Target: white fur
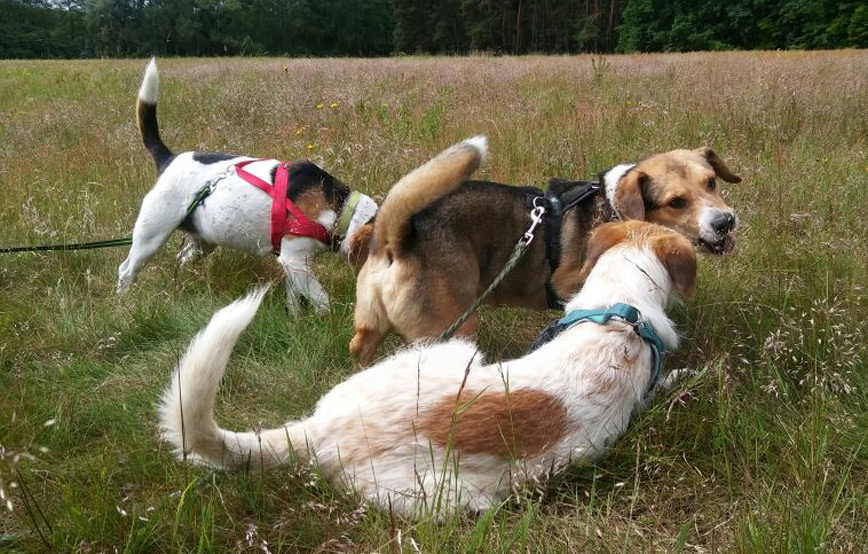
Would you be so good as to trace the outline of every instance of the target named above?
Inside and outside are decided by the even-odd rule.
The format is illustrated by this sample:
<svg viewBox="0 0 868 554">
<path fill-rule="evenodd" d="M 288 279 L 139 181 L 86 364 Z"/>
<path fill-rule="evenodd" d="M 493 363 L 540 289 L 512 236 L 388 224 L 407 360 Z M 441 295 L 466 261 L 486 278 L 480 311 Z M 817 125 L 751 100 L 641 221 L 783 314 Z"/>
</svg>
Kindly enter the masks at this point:
<svg viewBox="0 0 868 554">
<path fill-rule="evenodd" d="M 699 238 L 704 241 L 710 244 L 715 244 L 721 241 L 724 237 L 720 234 L 712 227 L 711 222 L 721 214 L 728 213 L 735 217 L 735 223 L 733 227 L 729 232 L 734 234 L 737 230 L 740 222 L 737 216 L 730 210 L 723 210 L 714 206 L 705 206 L 700 213 L 699 220 Z"/>
<path fill-rule="evenodd" d="M 128 256 L 118 269 L 117 293 L 126 292 L 144 266 L 166 242 L 172 233 L 187 217 L 187 210 L 204 184 L 214 183 L 214 191 L 188 217 L 197 233 L 189 233 L 190 240 L 177 255 L 178 262 L 183 265 L 219 246 L 225 246 L 261 255 L 271 254 L 271 197 L 228 170 L 241 161 L 250 160 L 250 157 L 238 157 L 210 164 L 196 162 L 193 151 L 178 155 L 168 164 L 154 186 L 144 199 L 133 230 L 133 240 Z M 301 307 L 300 296 L 306 297 L 317 310 L 328 309 L 329 297 L 312 272 L 311 263 L 315 255 L 326 250 L 328 246 L 316 240 L 286 235 L 281 242 L 281 252 L 278 261 L 287 273 L 287 302 L 290 309 L 297 310 Z M 139 93 L 139 100 L 152 105 L 156 105 L 158 92 L 158 76 L 156 64 L 153 58 L 147 68 Z M 358 205 L 365 208 L 361 211 L 357 209 L 353 216 L 355 230 L 376 215 L 377 207 L 373 200 L 363 194 Z M 269 159 L 247 165 L 244 170 L 268 182 L 272 171 L 280 161 Z M 325 210 L 315 219 L 327 229 L 333 230 L 339 216 L 332 210 Z"/>
<path fill-rule="evenodd" d="M 477 135 L 477 136 L 467 139 L 457 145 L 456 148 L 460 148 L 464 146 L 470 146 L 479 152 L 480 164 L 484 161 L 487 155 L 488 145 L 487 137 L 484 135 Z"/>
<path fill-rule="evenodd" d="M 345 255 L 349 255 L 349 239 L 358 229 L 373 219 L 378 210 L 378 206 L 374 200 L 363 194 L 361 194 L 346 233 L 339 246 L 340 251 Z"/>
<path fill-rule="evenodd" d="M 608 171 L 604 176 L 604 186 L 607 200 L 609 204 L 619 217 L 620 218 L 615 202 L 615 196 L 620 179 L 631 169 L 637 164 L 633 163 L 626 163 L 624 164 L 619 164 Z"/>
<path fill-rule="evenodd" d="M 416 343 L 336 386 L 320 399 L 312 416 L 273 429 L 238 433 L 219 428 L 213 418 L 214 397 L 231 348 L 262 296 L 258 292 L 218 312 L 205 330 L 192 342 L 160 404 L 160 423 L 164 437 L 190 460 L 216 467 L 273 467 L 294 458 L 304 461 L 316 460 L 317 467 L 333 482 L 349 484 L 370 502 L 416 517 L 464 508 L 482 510 L 501 500 L 510 491 L 511 483 L 544 477 L 549 471 L 573 460 L 598 456 L 626 429 L 633 411 L 641 407 L 651 374 L 652 350 L 625 322 L 611 322 L 605 327 L 590 323 L 577 324 L 534 352 L 515 360 L 487 365 L 473 343 L 459 338 L 443 343 Z M 492 454 L 455 453 L 430 441 L 422 429 L 430 408 L 455 399 L 461 389 L 470 393 L 536 390 L 558 399 L 567 412 L 567 425 L 558 440 L 533 457 L 516 460 Z M 663 312 L 672 288 L 670 276 L 649 248 L 621 244 L 603 254 L 582 291 L 567 304 L 567 311 L 596 308 L 624 302 L 637 307 L 669 347 L 674 347 L 678 340 L 673 324 Z M 184 415 L 182 432 L 181 401 Z"/>
<path fill-rule="evenodd" d="M 143 102 L 150 105 L 156 105 L 158 98 L 159 78 L 155 58 L 152 58 L 146 69 L 144 77 L 138 93 L 138 98 Z"/>
</svg>

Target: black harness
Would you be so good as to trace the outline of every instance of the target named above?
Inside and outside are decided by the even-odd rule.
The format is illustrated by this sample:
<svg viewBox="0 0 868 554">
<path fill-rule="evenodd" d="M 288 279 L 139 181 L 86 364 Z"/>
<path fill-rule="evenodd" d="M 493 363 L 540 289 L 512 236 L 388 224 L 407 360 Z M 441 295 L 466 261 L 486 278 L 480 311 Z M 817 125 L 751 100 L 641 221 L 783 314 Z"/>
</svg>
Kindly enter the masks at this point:
<svg viewBox="0 0 868 554">
<path fill-rule="evenodd" d="M 559 265 L 561 253 L 561 232 L 564 215 L 572 209 L 593 199 L 602 189 L 601 180 L 589 181 L 582 180 L 576 181 L 568 181 L 557 179 L 550 179 L 548 190 L 527 189 L 527 202 L 529 210 L 542 205 L 545 209 L 546 237 L 546 255 L 553 275 Z M 552 309 L 561 309 L 563 305 L 549 281 L 546 285 L 546 290 L 548 307 Z M 554 192 L 553 188 L 562 189 L 559 193 Z"/>
</svg>

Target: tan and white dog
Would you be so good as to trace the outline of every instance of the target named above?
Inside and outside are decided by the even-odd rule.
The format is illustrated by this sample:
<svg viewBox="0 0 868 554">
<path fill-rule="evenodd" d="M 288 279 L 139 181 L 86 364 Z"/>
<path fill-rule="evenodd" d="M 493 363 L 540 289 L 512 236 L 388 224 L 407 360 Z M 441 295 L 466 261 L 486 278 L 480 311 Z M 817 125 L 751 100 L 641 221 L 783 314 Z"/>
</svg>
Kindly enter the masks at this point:
<svg viewBox="0 0 868 554">
<path fill-rule="evenodd" d="M 363 226 L 350 240 L 351 263 L 359 269 L 354 320 L 354 336 L 348 348 L 362 366 L 370 364 L 380 343 L 393 329 L 408 341 L 437 337 L 468 309 L 505 266 L 515 245 L 530 225 L 529 194 L 536 203 L 541 190 L 469 179 L 487 154 L 485 137 L 476 137 L 457 144 L 404 176 L 389 192 L 374 223 Z M 587 256 L 587 237 L 595 227 L 614 218 L 650 221 L 679 232 L 702 250 L 722 254 L 734 248 L 738 218 L 719 193 L 718 178 L 730 182 L 740 181 L 710 147 L 693 150 L 676 150 L 647 158 L 636 164 L 622 164 L 600 175 L 600 194 L 563 213 L 559 232 L 546 227 L 550 221 L 536 229 L 537 235 L 519 262 L 496 287 L 486 303 L 537 309 L 552 307 L 552 296 L 563 302 L 578 291 L 582 283 L 581 268 Z M 555 180 L 549 188 L 563 199 L 577 182 Z M 475 313 L 456 332 L 473 339 L 478 324 Z M 560 253 L 554 266 L 551 245 L 555 233 Z"/>
<path fill-rule="evenodd" d="M 273 184 L 279 160 L 216 153 L 196 152 L 172 153 L 161 139 L 157 122 L 158 74 L 156 62 L 152 59 L 146 70 L 137 98 L 137 124 L 144 144 L 154 159 L 158 174 L 156 184 L 144 198 L 133 230 L 132 243 L 128 256 L 118 269 L 117 293 L 125 293 L 145 265 L 165 243 L 176 228 L 185 231 L 190 240 L 176 257 L 181 265 L 221 245 L 261 255 L 272 253 L 271 230 L 272 201 L 270 196 L 242 179 L 234 170 L 236 164 L 256 159 L 245 169 L 260 179 Z M 368 196 L 359 193 L 355 202 L 348 201 L 353 195 L 349 187 L 310 161 L 304 160 L 291 165 L 289 171 L 287 197 L 310 220 L 322 225 L 332 237 L 333 246 L 346 255 L 349 251 L 349 237 L 377 214 L 377 204 Z M 291 311 L 298 310 L 302 296 L 317 310 L 328 309 L 329 296 L 314 275 L 311 262 L 314 256 L 328 249 L 330 245 L 311 237 L 286 234 L 281 238 L 277 260 L 286 273 L 287 304 Z M 194 209 L 198 195 L 207 185 L 213 191 Z"/>
<path fill-rule="evenodd" d="M 487 364 L 474 343 L 460 338 L 443 343 L 417 343 L 344 381 L 320 399 L 312 416 L 269 430 L 238 432 L 221 429 L 214 420 L 214 403 L 221 379 L 236 340 L 254 316 L 265 291 L 261 289 L 217 312 L 207 327 L 192 341 L 160 403 L 159 416 L 163 436 L 185 460 L 220 468 L 269 468 L 297 460 L 314 462 L 331 481 L 349 484 L 370 502 L 415 518 L 460 509 L 483 510 L 502 499 L 516 482 L 545 476 L 551 469 L 575 460 L 598 457 L 627 427 L 632 413 L 642 406 L 651 383 L 653 348 L 626 322 L 614 319 L 604 326 L 585 321 L 568 328 L 548 343 L 520 359 Z M 676 347 L 679 336 L 664 310 L 675 291 L 690 296 L 695 287 L 696 260 L 692 244 L 680 234 L 653 224 L 633 221 L 603 225 L 591 237 L 585 285 L 568 303 L 565 311 L 605 308 L 621 302 L 635 307 L 668 349 Z"/>
</svg>

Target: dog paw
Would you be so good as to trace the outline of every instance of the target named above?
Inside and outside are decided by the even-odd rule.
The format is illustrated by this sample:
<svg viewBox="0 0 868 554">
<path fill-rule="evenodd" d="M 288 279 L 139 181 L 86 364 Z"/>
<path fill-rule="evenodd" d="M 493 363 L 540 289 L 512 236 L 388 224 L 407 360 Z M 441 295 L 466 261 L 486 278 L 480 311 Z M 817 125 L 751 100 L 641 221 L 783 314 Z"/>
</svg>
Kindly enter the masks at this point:
<svg viewBox="0 0 868 554">
<path fill-rule="evenodd" d="M 694 370 L 687 368 L 683 368 L 679 369 L 675 369 L 669 372 L 665 377 L 660 380 L 658 387 L 664 391 L 669 391 L 682 380 L 695 374 Z"/>
<path fill-rule="evenodd" d="M 293 294 L 288 294 L 286 298 L 287 309 L 290 314 L 298 314 L 302 311 L 303 307 L 302 299 L 299 295 Z"/>
<path fill-rule="evenodd" d="M 328 297 L 323 298 L 310 298 L 309 300 L 313 309 L 317 313 L 323 313 L 329 311 L 330 305 Z"/>
</svg>

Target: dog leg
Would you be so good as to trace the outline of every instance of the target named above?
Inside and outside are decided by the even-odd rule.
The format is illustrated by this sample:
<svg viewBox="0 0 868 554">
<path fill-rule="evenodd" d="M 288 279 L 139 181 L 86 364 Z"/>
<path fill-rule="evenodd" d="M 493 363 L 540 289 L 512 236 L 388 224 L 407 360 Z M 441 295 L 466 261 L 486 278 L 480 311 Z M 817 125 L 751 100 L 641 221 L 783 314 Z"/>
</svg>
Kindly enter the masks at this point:
<svg viewBox="0 0 868 554">
<path fill-rule="evenodd" d="M 361 328 L 355 330 L 354 335 L 349 344 L 349 350 L 352 356 L 356 358 L 359 368 L 363 368 L 369 365 L 378 347 L 389 332 L 376 329 Z"/>
<path fill-rule="evenodd" d="M 321 243 L 312 238 L 287 236 L 282 239 L 280 255 L 278 259 L 286 274 L 286 283 L 287 305 L 290 311 L 296 314 L 301 308 L 300 299 L 302 295 L 307 298 L 316 311 L 321 312 L 329 309 L 329 296 L 312 271 L 311 262 L 316 253 L 325 248 Z"/>
<path fill-rule="evenodd" d="M 176 256 L 176 262 L 181 267 L 190 262 L 209 254 L 214 251 L 214 246 L 204 242 L 199 238 L 188 234 L 185 244 Z"/>
<path fill-rule="evenodd" d="M 120 294 L 126 292 L 144 266 L 165 243 L 173 232 L 182 222 L 186 214 L 185 207 L 177 202 L 170 202 L 160 194 L 155 194 L 153 190 L 145 196 L 141 209 L 133 230 L 132 243 L 128 256 L 118 269 L 118 279 L 116 292 Z"/>
<path fill-rule="evenodd" d="M 648 408 L 652 403 L 657 394 L 667 394 L 680 382 L 685 378 L 696 373 L 689 368 L 673 369 L 666 375 L 659 379 L 652 389 L 643 397 L 639 407 L 640 412 Z"/>
<path fill-rule="evenodd" d="M 666 393 L 672 390 L 673 387 L 685 378 L 695 373 L 694 371 L 688 368 L 672 369 L 665 377 L 661 378 L 655 388 L 655 389 L 661 392 Z"/>
<path fill-rule="evenodd" d="M 354 313 L 354 335 L 349 344 L 349 351 L 356 360 L 359 368 L 365 367 L 370 364 L 378 347 L 391 330 L 392 326 L 384 306 L 378 280 L 370 276 L 371 268 L 365 267 L 357 282 L 356 291 L 356 301 Z"/>
</svg>

